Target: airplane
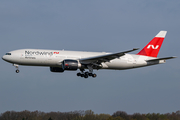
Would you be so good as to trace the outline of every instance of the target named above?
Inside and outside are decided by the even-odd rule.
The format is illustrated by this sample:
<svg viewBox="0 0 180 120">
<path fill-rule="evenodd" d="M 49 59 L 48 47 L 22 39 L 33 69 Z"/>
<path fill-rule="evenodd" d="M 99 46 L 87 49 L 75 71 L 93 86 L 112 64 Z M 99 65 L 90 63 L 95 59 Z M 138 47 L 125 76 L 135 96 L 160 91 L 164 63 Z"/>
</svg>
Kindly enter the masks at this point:
<svg viewBox="0 0 180 120">
<path fill-rule="evenodd" d="M 67 70 L 68 71 L 75 71 L 79 69 L 81 71 L 77 73 L 77 76 L 87 78 L 91 75 L 94 79 L 97 75 L 93 73 L 93 69 L 104 69 L 121 70 L 130 69 L 148 66 L 164 63 L 165 63 L 167 59 L 177 58 L 175 57 L 169 57 L 157 58 L 160 49 L 167 32 L 168 31 L 160 31 L 139 53 L 135 54 L 126 54 L 128 53 L 140 49 L 138 48 L 134 48 L 134 49 L 121 52 L 112 53 L 100 52 L 94 52 L 74 51 L 56 50 L 34 49 L 21 49 L 12 51 L 5 54 L 2 58 L 4 61 L 14 64 L 12 65 L 16 67 L 16 73 L 19 73 L 19 65 L 34 66 L 45 66 L 50 67 L 50 71 L 53 72 L 59 72 L 61 73 Z M 90 71 L 85 71 L 85 69 L 87 69 Z"/>
</svg>

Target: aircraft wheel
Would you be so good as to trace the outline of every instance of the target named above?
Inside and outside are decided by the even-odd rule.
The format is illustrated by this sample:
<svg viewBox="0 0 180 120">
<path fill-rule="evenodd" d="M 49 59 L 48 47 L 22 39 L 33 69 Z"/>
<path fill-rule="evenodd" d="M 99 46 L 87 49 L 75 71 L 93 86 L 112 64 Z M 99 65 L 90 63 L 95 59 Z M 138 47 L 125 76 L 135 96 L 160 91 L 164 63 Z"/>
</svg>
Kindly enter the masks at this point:
<svg viewBox="0 0 180 120">
<path fill-rule="evenodd" d="M 81 77 L 84 77 L 84 74 L 81 74 Z"/>
<path fill-rule="evenodd" d="M 87 74 L 90 76 L 92 76 L 92 73 Z"/>
<path fill-rule="evenodd" d="M 85 73 L 84 78 L 88 78 L 88 75 L 86 74 Z"/>
<path fill-rule="evenodd" d="M 16 73 L 19 73 L 19 70 L 17 68 Z"/>
<path fill-rule="evenodd" d="M 88 75 L 89 73 L 90 72 L 85 72 L 85 75 Z"/>
<path fill-rule="evenodd" d="M 77 76 L 81 76 L 81 73 L 77 73 Z"/>
<path fill-rule="evenodd" d="M 98 76 L 96 74 L 92 74 L 93 79 L 94 78 Z"/>
</svg>

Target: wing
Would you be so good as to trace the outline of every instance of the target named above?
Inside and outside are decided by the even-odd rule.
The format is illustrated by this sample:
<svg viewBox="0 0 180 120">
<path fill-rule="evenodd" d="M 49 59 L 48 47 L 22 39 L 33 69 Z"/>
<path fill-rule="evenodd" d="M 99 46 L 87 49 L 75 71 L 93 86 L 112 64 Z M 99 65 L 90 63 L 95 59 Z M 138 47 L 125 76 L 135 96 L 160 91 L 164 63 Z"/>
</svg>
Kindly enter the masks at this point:
<svg viewBox="0 0 180 120">
<path fill-rule="evenodd" d="M 101 64 L 103 62 L 109 62 L 109 61 L 120 57 L 124 55 L 126 54 L 124 53 L 128 53 L 139 49 L 140 48 L 134 48 L 134 49 L 122 52 L 113 53 L 104 55 L 91 57 L 87 58 L 80 59 L 79 61 L 83 64 L 90 64 L 97 65 L 97 66 Z"/>
</svg>

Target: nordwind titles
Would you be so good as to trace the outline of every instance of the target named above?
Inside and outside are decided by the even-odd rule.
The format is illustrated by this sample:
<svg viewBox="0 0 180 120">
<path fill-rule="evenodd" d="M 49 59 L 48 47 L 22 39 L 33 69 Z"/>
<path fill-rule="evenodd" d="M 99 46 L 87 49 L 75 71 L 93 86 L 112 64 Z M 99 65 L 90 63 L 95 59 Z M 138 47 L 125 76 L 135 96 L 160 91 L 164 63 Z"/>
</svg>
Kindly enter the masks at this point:
<svg viewBox="0 0 180 120">
<path fill-rule="evenodd" d="M 25 51 L 25 55 L 53 55 L 53 52 L 47 52 L 43 51 L 45 52 L 37 51 Z"/>
</svg>

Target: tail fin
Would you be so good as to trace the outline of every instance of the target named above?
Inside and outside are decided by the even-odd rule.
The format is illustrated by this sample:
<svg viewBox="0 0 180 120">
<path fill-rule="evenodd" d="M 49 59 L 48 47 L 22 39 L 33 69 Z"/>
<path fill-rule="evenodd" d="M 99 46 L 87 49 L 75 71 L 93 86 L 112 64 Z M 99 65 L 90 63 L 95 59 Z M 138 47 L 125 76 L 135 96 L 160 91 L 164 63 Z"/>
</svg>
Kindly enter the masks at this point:
<svg viewBox="0 0 180 120">
<path fill-rule="evenodd" d="M 157 57 L 158 54 L 164 39 L 166 35 L 167 31 L 160 31 L 146 46 L 136 55 L 141 55 L 153 57 Z"/>
</svg>

